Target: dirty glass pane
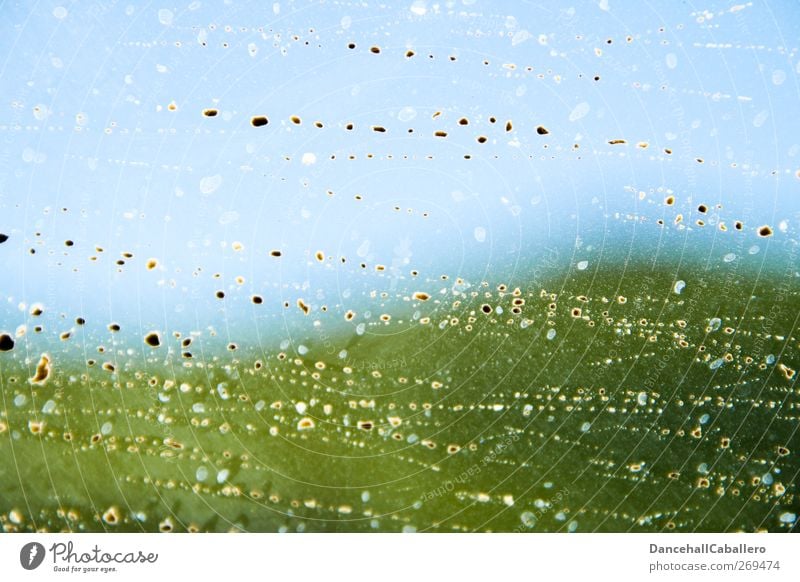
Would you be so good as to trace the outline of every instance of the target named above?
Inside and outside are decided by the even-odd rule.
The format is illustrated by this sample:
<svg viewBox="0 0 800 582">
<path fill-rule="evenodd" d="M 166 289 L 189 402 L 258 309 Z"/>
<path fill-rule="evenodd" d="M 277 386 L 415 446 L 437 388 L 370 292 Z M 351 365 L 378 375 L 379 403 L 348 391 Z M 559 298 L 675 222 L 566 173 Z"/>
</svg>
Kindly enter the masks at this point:
<svg viewBox="0 0 800 582">
<path fill-rule="evenodd" d="M 800 218 L 799 13 L 794 2 L 637 3 L 615 1 L 556 3 L 417 0 L 413 2 L 2 3 L 0 29 L 0 522 L 6 531 L 418 531 L 787 531 L 795 528 L 798 509 L 798 222 Z"/>
</svg>

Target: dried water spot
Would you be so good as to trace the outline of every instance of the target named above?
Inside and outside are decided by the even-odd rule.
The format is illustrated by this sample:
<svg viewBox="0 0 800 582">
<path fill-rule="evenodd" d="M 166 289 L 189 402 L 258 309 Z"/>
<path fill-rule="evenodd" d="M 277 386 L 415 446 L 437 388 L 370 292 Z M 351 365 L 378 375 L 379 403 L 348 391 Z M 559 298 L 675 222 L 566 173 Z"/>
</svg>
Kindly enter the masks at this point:
<svg viewBox="0 0 800 582">
<path fill-rule="evenodd" d="M 758 228 L 758 235 L 761 237 L 769 237 L 773 235 L 773 229 L 768 225 L 764 225 Z"/>
<path fill-rule="evenodd" d="M 15 346 L 15 342 L 13 338 L 10 334 L 6 333 L 2 333 L 0 336 L 0 352 L 7 352 L 12 350 Z"/>
<path fill-rule="evenodd" d="M 305 431 L 313 429 L 315 425 L 314 421 L 311 418 L 305 417 L 298 422 L 297 427 L 298 431 Z"/>
<path fill-rule="evenodd" d="M 104 512 L 102 518 L 105 523 L 109 525 L 117 525 L 120 520 L 120 510 L 116 506 L 112 506 Z"/>
<path fill-rule="evenodd" d="M 547 135 L 550 133 L 548 129 L 541 125 L 536 128 L 537 135 Z"/>
<path fill-rule="evenodd" d="M 44 353 L 40 358 L 40 360 L 38 364 L 34 375 L 30 380 L 31 384 L 41 385 L 45 384 L 50 376 L 51 372 L 51 360 L 49 356 Z"/>
<path fill-rule="evenodd" d="M 310 311 L 310 306 L 307 304 L 305 302 L 301 297 L 300 299 L 298 299 L 296 303 L 298 308 L 305 314 L 303 315 L 308 315 Z"/>
<path fill-rule="evenodd" d="M 420 301 L 427 301 L 430 297 L 431 296 L 427 293 L 418 291 L 413 294 L 414 299 L 416 299 Z"/>
<path fill-rule="evenodd" d="M 779 369 L 782 373 L 786 379 L 790 381 L 794 379 L 796 372 L 797 371 L 791 368 L 782 363 L 779 365 Z"/>
<path fill-rule="evenodd" d="M 161 346 L 161 334 L 157 331 L 152 331 L 145 335 L 144 339 L 144 343 L 149 346 L 153 348 L 157 348 Z"/>
<path fill-rule="evenodd" d="M 216 117 L 219 113 L 217 109 L 209 108 L 202 110 L 202 112 L 203 116 L 208 117 Z"/>
</svg>

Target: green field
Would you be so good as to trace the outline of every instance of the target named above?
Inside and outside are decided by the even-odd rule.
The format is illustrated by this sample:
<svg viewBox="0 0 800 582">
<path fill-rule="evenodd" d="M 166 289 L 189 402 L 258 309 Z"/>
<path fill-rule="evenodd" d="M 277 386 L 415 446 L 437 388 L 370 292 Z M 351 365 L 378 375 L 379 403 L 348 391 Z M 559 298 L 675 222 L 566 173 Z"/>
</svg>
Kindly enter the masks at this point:
<svg viewBox="0 0 800 582">
<path fill-rule="evenodd" d="M 729 267 L 679 269 L 677 274 L 615 263 L 517 284 L 496 280 L 464 286 L 422 284 L 372 317 L 361 336 L 335 310 L 319 317 L 324 331 L 309 331 L 313 317 L 304 318 L 306 338 L 280 351 L 243 338 L 233 352 L 220 339 L 200 334 L 187 349 L 169 331 L 157 349 L 123 333 L 100 354 L 97 341 L 76 337 L 64 342 L 30 334 L 0 356 L 2 391 L 0 426 L 0 516 L 5 531 L 579 531 L 788 531 L 800 510 L 798 495 L 800 394 L 795 370 L 800 369 L 797 329 L 800 299 L 792 266 L 759 276 Z M 49 375 L 43 383 L 30 383 L 42 354 L 50 356 Z"/>
</svg>

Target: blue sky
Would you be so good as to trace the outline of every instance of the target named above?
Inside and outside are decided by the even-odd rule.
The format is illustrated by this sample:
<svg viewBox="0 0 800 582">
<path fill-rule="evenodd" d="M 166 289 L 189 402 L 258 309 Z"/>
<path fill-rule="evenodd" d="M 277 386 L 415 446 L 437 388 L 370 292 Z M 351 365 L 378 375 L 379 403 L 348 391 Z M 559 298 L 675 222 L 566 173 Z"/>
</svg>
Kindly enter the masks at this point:
<svg viewBox="0 0 800 582">
<path fill-rule="evenodd" d="M 21 2 L 0 4 L 0 109 L 0 231 L 11 238 L 0 247 L 0 268 L 6 328 L 25 319 L 18 305 L 40 302 L 71 319 L 76 313 L 95 313 L 97 321 L 126 318 L 168 327 L 187 322 L 202 326 L 221 310 L 215 290 L 227 291 L 226 324 L 250 317 L 252 293 L 265 296 L 264 313 L 278 313 L 298 297 L 343 309 L 374 291 L 405 294 L 422 283 L 441 286 L 439 275 L 503 278 L 558 247 L 564 269 L 607 248 L 662 245 L 666 254 L 705 249 L 714 261 L 733 251 L 756 266 L 796 236 L 800 190 L 799 48 L 800 14 L 792 2 L 643 3 L 610 1 L 597 3 L 461 2 L 91 3 Z M 763 223 L 775 229 L 769 241 L 756 235 Z M 254 128 L 251 117 L 265 115 L 269 124 Z M 734 221 L 743 221 L 743 233 L 732 232 Z M 144 268 L 148 258 L 159 260 L 154 270 Z"/>
</svg>

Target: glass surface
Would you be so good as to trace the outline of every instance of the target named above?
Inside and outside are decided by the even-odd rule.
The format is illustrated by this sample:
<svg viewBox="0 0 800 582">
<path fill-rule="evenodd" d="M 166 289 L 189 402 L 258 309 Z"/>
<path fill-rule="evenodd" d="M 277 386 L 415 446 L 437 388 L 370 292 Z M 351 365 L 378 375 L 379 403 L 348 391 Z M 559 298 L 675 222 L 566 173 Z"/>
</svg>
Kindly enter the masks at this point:
<svg viewBox="0 0 800 582">
<path fill-rule="evenodd" d="M 644 3 L 611 1 L 558 3 L 417 0 L 413 2 L 2 3 L 0 14 L 0 522 L 6 531 L 788 531 L 796 528 L 798 502 L 798 225 L 800 205 L 800 13 L 795 2 Z"/>
</svg>

